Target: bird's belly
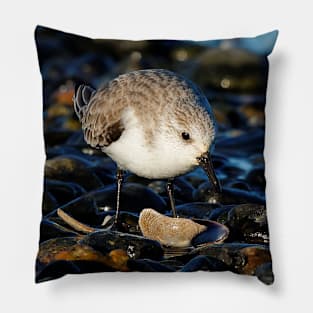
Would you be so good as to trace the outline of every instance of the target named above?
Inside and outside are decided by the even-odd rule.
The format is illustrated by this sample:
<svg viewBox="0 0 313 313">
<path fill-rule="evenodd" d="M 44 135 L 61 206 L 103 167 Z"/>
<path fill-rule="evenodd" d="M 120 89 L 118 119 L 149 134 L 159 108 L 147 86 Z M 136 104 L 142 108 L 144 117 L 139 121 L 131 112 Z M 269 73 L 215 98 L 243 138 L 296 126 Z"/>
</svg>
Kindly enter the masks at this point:
<svg viewBox="0 0 313 313">
<path fill-rule="evenodd" d="M 169 158 L 165 156 L 155 146 L 154 148 L 148 147 L 143 139 L 139 140 L 128 140 L 127 135 L 121 137 L 118 141 L 113 143 L 103 151 L 115 161 L 120 168 L 127 170 L 139 176 L 151 179 L 162 179 L 179 176 L 193 169 L 193 166 L 186 166 L 177 164 L 173 158 Z"/>
<path fill-rule="evenodd" d="M 165 149 L 157 143 L 150 144 L 146 139 L 143 126 L 139 122 L 132 110 L 126 110 L 124 116 L 124 123 L 129 126 L 122 134 L 120 138 L 104 149 L 104 152 L 114 160 L 120 168 L 130 171 L 139 176 L 151 179 L 160 179 L 169 178 L 181 175 L 193 169 L 193 165 L 180 164 L 174 154 L 176 152 L 169 149 Z"/>
</svg>

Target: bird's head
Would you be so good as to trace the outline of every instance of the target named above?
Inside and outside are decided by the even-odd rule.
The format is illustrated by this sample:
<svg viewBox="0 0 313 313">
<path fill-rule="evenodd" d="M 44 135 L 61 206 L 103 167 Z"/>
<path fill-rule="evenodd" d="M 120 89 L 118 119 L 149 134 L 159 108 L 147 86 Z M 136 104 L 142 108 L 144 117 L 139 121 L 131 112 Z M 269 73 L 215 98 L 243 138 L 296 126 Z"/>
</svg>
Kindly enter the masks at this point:
<svg viewBox="0 0 313 313">
<path fill-rule="evenodd" d="M 173 167 L 181 168 L 183 172 L 187 172 L 197 166 L 201 166 L 207 174 L 212 184 L 214 191 L 218 193 L 221 191 L 219 182 L 215 174 L 210 154 L 213 148 L 216 128 L 213 115 L 210 109 L 202 106 L 193 105 L 193 106 L 188 105 L 186 106 L 177 106 L 172 116 L 168 119 L 166 127 L 162 130 L 167 138 L 168 148 L 164 147 L 164 153 L 172 153 L 172 161 Z"/>
</svg>

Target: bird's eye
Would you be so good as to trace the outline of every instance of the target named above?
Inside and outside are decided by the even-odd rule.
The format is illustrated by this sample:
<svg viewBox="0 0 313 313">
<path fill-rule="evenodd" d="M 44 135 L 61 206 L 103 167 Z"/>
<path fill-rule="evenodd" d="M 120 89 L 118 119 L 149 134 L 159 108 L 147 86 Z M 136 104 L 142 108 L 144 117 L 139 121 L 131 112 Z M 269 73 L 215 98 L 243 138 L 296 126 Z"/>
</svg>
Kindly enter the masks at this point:
<svg viewBox="0 0 313 313">
<path fill-rule="evenodd" d="M 189 140 L 190 138 L 190 137 L 189 133 L 185 132 L 184 132 L 181 134 L 183 139 L 185 140 Z"/>
</svg>

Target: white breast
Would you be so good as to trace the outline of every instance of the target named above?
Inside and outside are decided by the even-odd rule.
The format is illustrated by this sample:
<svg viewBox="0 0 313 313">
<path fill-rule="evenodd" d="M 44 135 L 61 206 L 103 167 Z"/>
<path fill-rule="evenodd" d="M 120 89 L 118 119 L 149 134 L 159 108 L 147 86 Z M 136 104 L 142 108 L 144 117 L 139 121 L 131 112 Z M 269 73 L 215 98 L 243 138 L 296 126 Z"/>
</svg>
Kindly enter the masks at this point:
<svg viewBox="0 0 313 313">
<path fill-rule="evenodd" d="M 162 151 L 158 145 L 148 145 L 144 135 L 144 130 L 143 126 L 138 119 L 132 109 L 126 109 L 123 115 L 123 123 L 125 126 L 125 130 L 119 139 L 104 150 L 104 152 L 110 156 L 118 165 L 121 168 L 132 172 L 139 176 L 152 179 L 160 179 L 174 177 L 186 172 L 190 170 L 190 167 L 181 168 L 177 163 L 173 157 L 174 151 Z M 166 154 L 171 153 L 171 156 Z"/>
</svg>

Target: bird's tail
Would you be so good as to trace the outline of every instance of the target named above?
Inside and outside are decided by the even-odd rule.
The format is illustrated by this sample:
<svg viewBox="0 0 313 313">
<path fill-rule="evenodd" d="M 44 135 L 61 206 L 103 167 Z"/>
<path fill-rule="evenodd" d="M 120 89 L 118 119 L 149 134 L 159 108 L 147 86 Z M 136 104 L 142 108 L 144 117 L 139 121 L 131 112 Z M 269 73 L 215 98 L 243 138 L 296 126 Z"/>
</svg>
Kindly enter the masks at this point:
<svg viewBox="0 0 313 313">
<path fill-rule="evenodd" d="M 79 86 L 75 88 L 75 93 L 73 99 L 75 112 L 80 121 L 83 117 L 85 109 L 89 102 L 95 92 L 95 90 L 89 86 L 85 85 L 79 85 Z"/>
</svg>

